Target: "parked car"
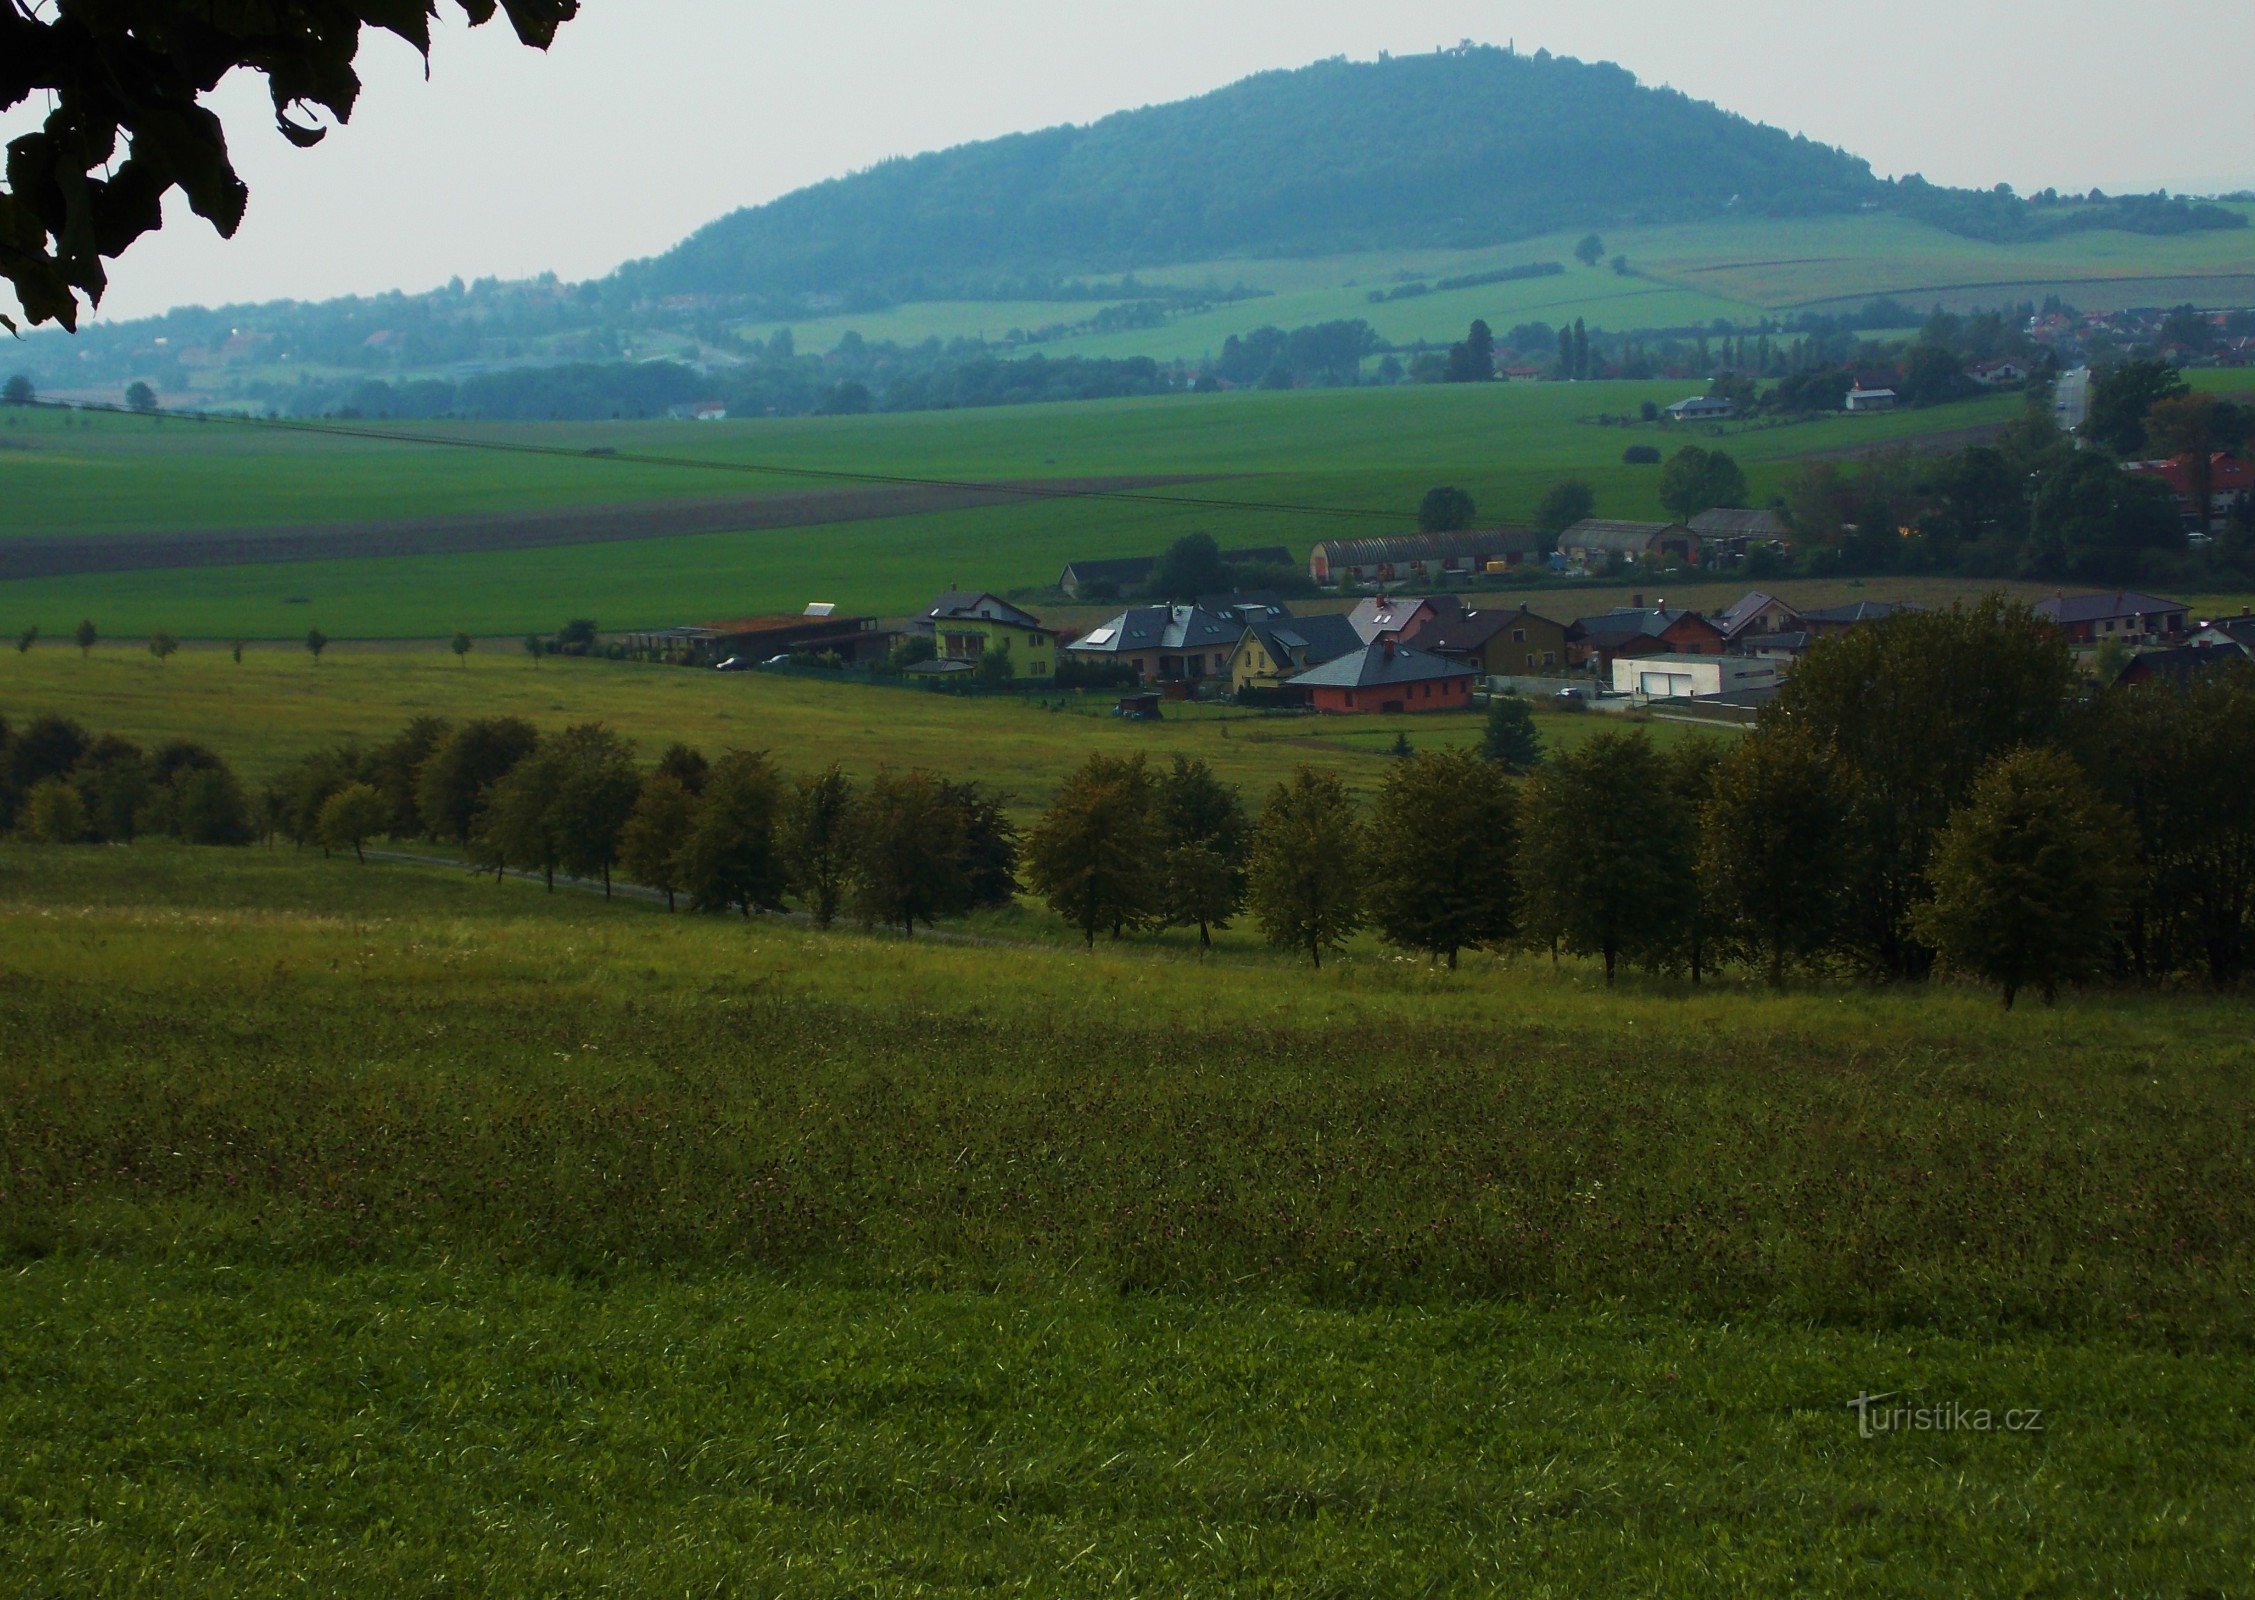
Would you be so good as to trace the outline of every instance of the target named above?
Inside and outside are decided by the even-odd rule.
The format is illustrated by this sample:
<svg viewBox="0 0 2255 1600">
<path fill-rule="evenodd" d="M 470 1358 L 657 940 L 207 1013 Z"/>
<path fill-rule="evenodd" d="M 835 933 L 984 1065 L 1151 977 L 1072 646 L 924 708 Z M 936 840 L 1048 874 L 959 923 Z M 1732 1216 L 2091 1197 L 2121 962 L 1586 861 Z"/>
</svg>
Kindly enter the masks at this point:
<svg viewBox="0 0 2255 1600">
<path fill-rule="evenodd" d="M 1592 698 L 1592 691 L 1585 686 L 1568 685 L 1556 691 L 1555 699 L 1564 702 L 1583 702 Z"/>
<path fill-rule="evenodd" d="M 754 663 L 742 657 L 732 656 L 717 664 L 714 670 L 722 672 L 735 672 L 752 670 Z"/>
</svg>

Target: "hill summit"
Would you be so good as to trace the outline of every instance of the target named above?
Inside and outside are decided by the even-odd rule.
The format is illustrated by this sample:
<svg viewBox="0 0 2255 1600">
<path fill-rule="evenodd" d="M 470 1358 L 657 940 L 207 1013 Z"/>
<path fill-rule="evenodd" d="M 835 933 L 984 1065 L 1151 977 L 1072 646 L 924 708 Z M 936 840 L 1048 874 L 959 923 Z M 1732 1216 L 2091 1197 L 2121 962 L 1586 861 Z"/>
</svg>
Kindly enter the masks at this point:
<svg viewBox="0 0 2255 1600">
<path fill-rule="evenodd" d="M 1639 81 L 1619 66 L 1468 44 L 1434 54 L 1265 72 L 1201 97 L 884 163 L 721 218 L 664 255 L 621 269 L 622 285 L 644 294 L 738 295 L 871 292 L 895 299 L 989 291 L 1032 280 L 1240 255 L 1323 253 L 1382 247 L 1475 247 L 1564 228 L 1851 211 L 1891 194 L 1862 159 Z"/>
</svg>

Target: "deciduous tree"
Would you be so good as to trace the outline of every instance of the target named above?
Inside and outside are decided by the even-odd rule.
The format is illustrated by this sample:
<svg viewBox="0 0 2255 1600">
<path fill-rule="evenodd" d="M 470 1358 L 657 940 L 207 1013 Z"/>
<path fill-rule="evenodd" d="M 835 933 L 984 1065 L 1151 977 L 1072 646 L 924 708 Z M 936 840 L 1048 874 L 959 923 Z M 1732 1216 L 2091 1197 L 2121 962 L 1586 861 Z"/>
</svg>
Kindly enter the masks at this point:
<svg viewBox="0 0 2255 1600">
<path fill-rule="evenodd" d="M 1539 766 L 1544 758 L 1542 739 L 1529 703 L 1517 694 L 1498 694 L 1491 700 L 1483 732 L 1481 756 L 1510 774 L 1524 774 Z"/>
<path fill-rule="evenodd" d="M 1061 786 L 1027 839 L 1026 864 L 1029 886 L 1092 947 L 1097 931 L 1108 927 L 1116 938 L 1121 930 L 1156 917 L 1159 905 L 1162 848 L 1154 816 L 1152 785 L 1142 756 L 1119 757 L 1100 753 L 1090 756 Z"/>
<path fill-rule="evenodd" d="M 1334 774 L 1303 766 L 1273 790 L 1254 827 L 1250 855 L 1249 904 L 1271 945 L 1305 951 L 1319 969 L 1324 951 L 1337 949 L 1362 925 L 1361 830 L 1343 782 Z"/>
<path fill-rule="evenodd" d="M 911 936 L 916 925 L 967 909 L 971 902 L 962 811 L 941 779 L 922 768 L 904 772 L 881 770 L 856 801 L 854 821 L 855 861 L 849 904 L 865 926 L 896 926 Z"/>
<path fill-rule="evenodd" d="M 1242 908 L 1245 895 L 1246 861 L 1250 824 L 1238 791 L 1218 778 L 1206 761 L 1176 755 L 1171 770 L 1159 779 L 1155 811 L 1161 861 L 1160 916 L 1168 926 L 1198 926 L 1201 947 L 1210 947 L 1212 929 L 1226 926 Z"/>
<path fill-rule="evenodd" d="M 1818 959 L 1829 945 L 1837 921 L 1849 847 L 1847 804 L 1841 781 L 1822 745 L 1799 730 L 1767 729 L 1742 741 L 1720 762 L 1702 818 L 1700 873 L 1702 895 L 1723 937 L 1763 970 L 1771 985 L 1782 985 L 1789 965 Z"/>
<path fill-rule="evenodd" d="M 835 762 L 819 773 L 799 777 L 786 797 L 781 818 L 780 843 L 788 886 L 819 927 L 831 926 L 850 888 L 854 853 L 854 785 Z"/>
<path fill-rule="evenodd" d="M 696 821 L 697 799 L 675 777 L 657 771 L 645 780 L 622 833 L 620 856 L 623 869 L 636 884 L 664 893 L 669 913 L 676 908 L 676 896 L 685 885 L 683 869 L 684 848 Z"/>
<path fill-rule="evenodd" d="M 561 845 L 560 863 L 565 870 L 582 878 L 600 876 L 608 899 L 611 893 L 611 871 L 618 859 L 621 837 L 642 785 L 630 743 L 597 722 L 569 726 L 553 741 L 550 750 L 556 781 L 551 798 Z"/>
<path fill-rule="evenodd" d="M 682 859 L 683 884 L 695 910 L 713 912 L 734 908 L 747 918 L 753 910 L 781 910 L 786 886 L 782 860 L 777 847 L 777 824 L 781 800 L 781 784 L 763 752 L 729 751 L 712 765 Z"/>
<path fill-rule="evenodd" d="M 1985 769 L 1938 839 L 1931 875 L 1933 896 L 1916 910 L 1920 932 L 1950 966 L 1997 985 L 2008 1009 L 2022 988 L 2036 986 L 2048 1004 L 2061 984 L 2097 972 L 2108 954 L 2129 876 L 2129 819 L 2093 794 L 2070 758 L 2055 750 L 2029 748 L 2004 755 Z"/>
<path fill-rule="evenodd" d="M 1462 949 L 1501 944 L 1516 932 L 1517 797 L 1513 781 L 1494 765 L 1467 751 L 1417 753 L 1391 766 L 1367 817 L 1366 868 L 1380 892 L 1371 898 L 1370 921 L 1389 943 L 1443 960 L 1453 971 Z"/>
<path fill-rule="evenodd" d="M 351 848 L 359 862 L 365 863 L 364 842 L 384 830 L 390 814 L 389 804 L 375 788 L 365 783 L 351 783 L 332 794 L 322 806 L 318 821 L 319 836 L 324 846 L 333 849 Z"/>
<path fill-rule="evenodd" d="M 1523 924 L 1530 941 L 1602 959 L 1607 983 L 1613 983 L 1620 958 L 1661 959 L 1679 946 L 1686 871 L 1682 818 L 1665 763 L 1643 732 L 1600 734 L 1577 749 L 1556 755 L 1528 781 L 1524 799 L 1520 869 L 1524 898 Z"/>
<path fill-rule="evenodd" d="M 517 717 L 472 719 L 442 738 L 416 770 L 416 807 L 423 828 L 432 835 L 466 845 L 472 837 L 476 817 L 485 804 L 493 786 L 538 747 L 539 735 L 530 723 Z"/>
</svg>

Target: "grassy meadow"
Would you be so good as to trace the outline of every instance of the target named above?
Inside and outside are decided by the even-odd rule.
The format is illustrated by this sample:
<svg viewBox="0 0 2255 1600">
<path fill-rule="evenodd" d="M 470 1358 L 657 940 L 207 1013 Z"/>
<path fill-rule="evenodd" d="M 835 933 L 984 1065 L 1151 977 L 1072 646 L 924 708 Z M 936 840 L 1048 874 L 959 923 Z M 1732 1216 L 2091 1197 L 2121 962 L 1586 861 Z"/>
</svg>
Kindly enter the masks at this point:
<svg viewBox="0 0 2255 1600">
<path fill-rule="evenodd" d="M 1478 957 L 1457 974 L 1364 954 L 1315 974 L 1267 954 L 996 948 L 684 916 L 408 868 L 142 844 L 119 850 L 0 849 L 0 1138 L 0 1305 L 0 1559 L 26 1594 L 924 1592 L 1914 1594 L 2236 1593 L 2252 1571 L 2250 1087 L 2239 1005 L 2122 996 L 2003 1013 L 1982 995 L 1599 984 L 1586 967 Z M 1859 1436 L 1852 1397 L 2018 1414 L 2024 1426 Z"/>
<path fill-rule="evenodd" d="M 1358 793 L 1376 788 L 1401 734 L 1423 749 L 1475 743 L 1483 726 L 1480 712 L 1325 718 L 1257 713 L 1226 706 L 1170 706 L 1157 724 L 1112 718 L 1116 692 L 1050 698 L 968 697 L 903 687 L 557 658 L 539 663 L 514 648 L 493 645 L 459 661 L 438 648 L 332 646 L 317 665 L 301 647 L 252 647 L 237 664 L 223 648 L 191 647 L 161 663 L 134 646 L 104 647 L 84 658 L 67 646 L 0 655 L 0 713 L 17 726 L 40 714 L 61 714 L 152 747 L 171 737 L 195 739 L 214 748 L 254 784 L 316 749 L 347 742 L 379 743 L 416 716 L 523 716 L 550 733 L 577 721 L 598 720 L 636 740 L 646 761 L 677 739 L 715 754 L 727 748 L 766 749 L 787 771 L 812 771 L 835 761 L 863 776 L 882 765 L 925 766 L 1001 789 L 1020 813 L 1039 810 L 1059 781 L 1092 752 L 1145 752 L 1160 765 L 1180 754 L 1204 759 L 1254 799 L 1304 762 L 1336 769 Z M 1611 717 L 1562 713 L 1540 717 L 1545 740 L 1561 748 L 1617 724 Z M 1656 738 L 1737 736 L 1661 719 L 1648 725 Z"/>
<path fill-rule="evenodd" d="M 1558 478 L 1581 475 L 1595 486 L 1601 515 L 1659 516 L 1656 469 L 1622 464 L 1629 443 L 1671 443 L 1689 430 L 1599 425 L 1595 418 L 1681 397 L 1683 384 L 1607 382 L 1250 393 L 849 418 L 770 419 L 714 424 L 415 424 L 421 435 L 620 450 L 620 457 L 519 455 L 182 421 L 40 412 L 9 417 L 0 452 L 0 540 L 232 530 L 284 523 L 431 516 L 807 487 L 807 481 L 733 470 L 759 464 L 970 480 L 1192 473 L 1205 481 L 1152 493 L 1222 501 L 1222 506 L 1070 499 L 787 529 L 509 551 L 149 570 L 0 582 L 0 629 L 65 634 L 83 616 L 118 636 L 165 628 L 187 637 L 291 638 L 316 625 L 334 637 L 421 637 L 553 628 L 566 616 L 594 614 L 606 627 L 650 626 L 834 601 L 851 610 L 906 615 L 950 585 L 1037 591 L 1075 557 L 1153 553 L 1186 531 L 1209 530 L 1226 545 L 1280 542 L 1299 554 L 1319 538 L 1405 530 L 1425 489 L 1447 481 L 1471 491 L 1487 520 L 1523 519 Z M 1998 396 L 1930 412 L 1707 430 L 1745 465 L 1757 499 L 1773 492 L 1798 456 L 2004 420 L 2017 402 Z M 686 462 L 671 468 L 626 459 L 639 451 Z"/>
</svg>

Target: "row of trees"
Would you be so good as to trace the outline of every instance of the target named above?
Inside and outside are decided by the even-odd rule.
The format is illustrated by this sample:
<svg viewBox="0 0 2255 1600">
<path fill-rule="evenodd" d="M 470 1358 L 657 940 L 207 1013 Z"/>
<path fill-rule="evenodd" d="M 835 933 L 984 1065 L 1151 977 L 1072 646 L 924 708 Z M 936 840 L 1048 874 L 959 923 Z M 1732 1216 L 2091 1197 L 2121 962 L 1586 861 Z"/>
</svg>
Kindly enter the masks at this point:
<svg viewBox="0 0 2255 1600">
<path fill-rule="evenodd" d="M 206 747 L 186 740 L 170 740 L 151 753 L 115 734 L 91 734 L 76 721 L 49 715 L 15 730 L 0 717 L 0 833 L 14 831 L 44 843 L 128 843 L 143 834 L 165 834 L 198 844 L 235 845 L 248 843 L 258 832 L 253 808 L 228 764 Z"/>
<path fill-rule="evenodd" d="M 510 870 L 540 873 L 551 890 L 559 873 L 600 881 L 610 893 L 614 872 L 702 911 L 777 910 L 793 898 L 825 926 L 842 913 L 904 930 L 1014 898 L 1019 842 L 997 796 L 975 783 L 952 781 L 924 771 L 884 772 L 858 785 L 836 767 L 788 780 L 759 752 L 732 751 L 713 761 L 678 743 L 645 772 L 627 740 L 597 723 L 577 724 L 545 739 L 523 719 L 418 719 L 381 746 L 322 751 L 287 769 L 270 788 L 265 809 L 273 831 L 304 845 L 359 853 L 367 840 L 382 836 L 450 842 L 499 876 Z"/>
</svg>

